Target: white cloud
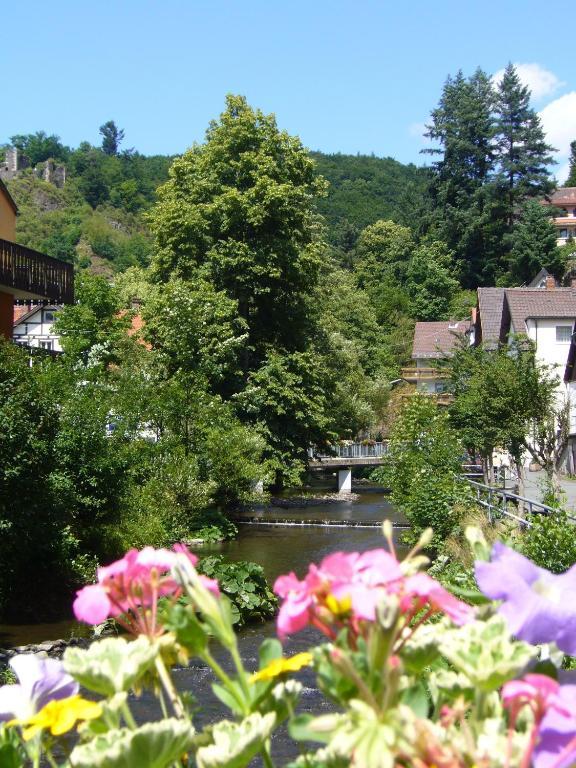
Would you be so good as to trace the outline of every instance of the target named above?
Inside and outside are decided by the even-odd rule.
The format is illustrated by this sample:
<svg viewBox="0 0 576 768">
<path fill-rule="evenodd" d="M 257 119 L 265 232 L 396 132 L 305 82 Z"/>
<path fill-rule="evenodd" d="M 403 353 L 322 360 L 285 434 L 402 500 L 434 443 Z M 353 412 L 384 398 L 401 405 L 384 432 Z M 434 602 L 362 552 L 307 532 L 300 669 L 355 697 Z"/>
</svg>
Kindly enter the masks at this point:
<svg viewBox="0 0 576 768">
<path fill-rule="evenodd" d="M 534 99 L 538 100 L 551 95 L 563 84 L 555 74 L 536 63 L 515 63 L 514 66 L 523 84 L 529 88 Z M 500 82 L 504 73 L 504 68 L 494 74 L 493 79 L 496 83 Z"/>
<path fill-rule="evenodd" d="M 541 110 L 539 114 L 548 142 L 557 150 L 556 159 L 561 161 L 566 159 L 569 155 L 571 141 L 576 140 L 576 91 L 573 91 L 554 100 Z M 557 170 L 557 174 L 560 179 L 561 170 Z"/>
</svg>

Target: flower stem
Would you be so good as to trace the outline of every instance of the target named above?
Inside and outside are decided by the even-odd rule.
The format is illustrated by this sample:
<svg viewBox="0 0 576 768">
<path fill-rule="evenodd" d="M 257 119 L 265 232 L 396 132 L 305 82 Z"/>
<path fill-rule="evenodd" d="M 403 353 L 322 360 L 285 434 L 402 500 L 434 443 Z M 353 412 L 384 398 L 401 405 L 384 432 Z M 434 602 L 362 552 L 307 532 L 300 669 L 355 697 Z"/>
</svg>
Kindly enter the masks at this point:
<svg viewBox="0 0 576 768">
<path fill-rule="evenodd" d="M 126 701 L 122 705 L 121 710 L 125 721 L 128 726 L 131 730 L 136 730 L 137 726 L 129 707 Z"/>
<path fill-rule="evenodd" d="M 170 675 L 160 654 L 156 656 L 155 662 L 155 666 L 165 691 L 171 703 L 176 716 L 180 718 L 186 718 L 186 713 L 184 707 Z"/>
</svg>

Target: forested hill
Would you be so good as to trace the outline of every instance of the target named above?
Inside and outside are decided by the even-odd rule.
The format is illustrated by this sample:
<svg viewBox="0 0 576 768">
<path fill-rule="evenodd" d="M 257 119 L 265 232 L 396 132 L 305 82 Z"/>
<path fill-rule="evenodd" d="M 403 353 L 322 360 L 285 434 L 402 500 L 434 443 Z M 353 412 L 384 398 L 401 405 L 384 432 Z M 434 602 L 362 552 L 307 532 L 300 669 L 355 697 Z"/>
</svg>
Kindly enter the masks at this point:
<svg viewBox="0 0 576 768">
<path fill-rule="evenodd" d="M 426 169 L 412 164 L 405 165 L 389 157 L 381 158 L 371 155 L 324 154 L 320 152 L 312 152 L 318 171 L 330 184 L 327 197 L 319 201 L 318 206 L 328 225 L 328 236 L 330 241 L 344 250 L 349 250 L 355 242 L 360 231 L 380 219 L 387 219 L 416 228 L 418 214 L 424 205 L 429 176 Z"/>
<path fill-rule="evenodd" d="M 14 138 L 26 166 L 7 184 L 20 209 L 17 237 L 22 244 L 97 272 L 112 274 L 133 265 L 146 265 L 149 261 L 152 245 L 144 213 L 154 204 L 156 188 L 166 180 L 173 156 L 144 156 L 133 150 L 120 151 L 118 137 L 115 145 L 99 148 L 84 142 L 75 150 L 63 146 L 57 137 L 38 132 Z M 330 184 L 327 196 L 318 203 L 319 211 L 326 219 L 328 240 L 345 252 L 353 247 L 361 230 L 378 219 L 391 219 L 400 223 L 413 225 L 415 211 L 421 207 L 427 178 L 426 172 L 413 165 L 404 165 L 390 158 L 360 155 L 326 154 L 313 152 L 318 171 Z M 60 188 L 41 179 L 43 164 L 50 158 L 66 168 L 66 183 Z"/>
</svg>

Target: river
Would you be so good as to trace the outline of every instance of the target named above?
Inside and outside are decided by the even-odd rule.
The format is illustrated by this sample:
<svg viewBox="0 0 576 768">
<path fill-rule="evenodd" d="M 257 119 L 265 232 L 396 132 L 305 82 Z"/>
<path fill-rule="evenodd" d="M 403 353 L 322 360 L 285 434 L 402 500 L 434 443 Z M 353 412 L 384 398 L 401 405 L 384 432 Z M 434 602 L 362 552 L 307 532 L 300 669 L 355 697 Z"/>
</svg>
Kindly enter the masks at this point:
<svg viewBox="0 0 576 768">
<path fill-rule="evenodd" d="M 397 530 L 406 524 L 394 511 L 381 489 L 362 486 L 354 489 L 357 499 L 295 507 L 270 506 L 252 511 L 249 516 L 257 523 L 240 522 L 238 539 L 217 546 L 198 549 L 197 554 L 220 553 L 232 560 L 251 560 L 262 565 L 270 584 L 279 575 L 293 570 L 299 577 L 304 575 L 310 562 L 318 562 L 326 555 L 337 550 L 359 551 L 384 545 L 380 525 L 384 519 L 392 520 Z M 226 716 L 222 707 L 210 690 L 212 679 L 209 670 L 194 660 L 189 667 L 177 669 L 175 675 L 177 687 L 182 690 L 191 691 L 203 708 L 198 725 Z M 85 633 L 87 628 L 72 621 L 31 625 L 0 625 L 0 645 L 6 646 L 37 642 Z M 274 621 L 246 627 L 240 635 L 241 654 L 248 669 L 257 669 L 257 651 L 264 638 L 275 635 Z M 320 712 L 326 705 L 315 686 L 312 672 L 305 670 L 299 675 L 304 687 L 301 706 L 308 711 Z M 287 656 L 307 649 L 320 639 L 315 630 L 306 630 L 288 641 L 285 648 Z M 283 732 L 274 739 L 274 752 L 281 765 L 295 755 L 294 746 Z M 155 703 L 146 694 L 131 703 L 139 720 L 156 716 Z M 325 493 L 328 489 L 317 486 L 313 491 L 317 494 Z M 306 523 L 311 519 L 318 522 L 312 525 Z M 270 525 L 269 520 L 282 521 Z M 220 661 L 227 667 L 226 659 Z"/>
</svg>

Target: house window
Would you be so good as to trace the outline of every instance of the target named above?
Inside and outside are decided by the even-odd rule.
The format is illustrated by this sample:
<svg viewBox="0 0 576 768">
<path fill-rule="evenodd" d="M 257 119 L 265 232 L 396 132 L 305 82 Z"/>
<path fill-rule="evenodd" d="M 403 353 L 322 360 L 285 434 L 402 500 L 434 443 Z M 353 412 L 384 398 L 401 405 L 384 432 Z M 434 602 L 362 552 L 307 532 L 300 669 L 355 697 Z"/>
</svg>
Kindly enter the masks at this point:
<svg viewBox="0 0 576 768">
<path fill-rule="evenodd" d="M 54 320 L 54 312 L 52 311 L 45 311 L 44 314 L 44 322 L 47 323 L 52 323 Z"/>
<path fill-rule="evenodd" d="M 39 347 L 43 349 L 50 350 L 54 349 L 53 348 L 53 342 L 49 340 L 44 341 L 40 340 L 42 341 L 39 341 Z"/>
<path fill-rule="evenodd" d="M 565 239 L 568 237 L 568 233 L 566 228 L 564 228 L 559 230 L 559 238 L 561 238 Z"/>
<path fill-rule="evenodd" d="M 556 342 L 561 343 L 570 343 L 572 335 L 572 326 L 556 326 Z"/>
</svg>

